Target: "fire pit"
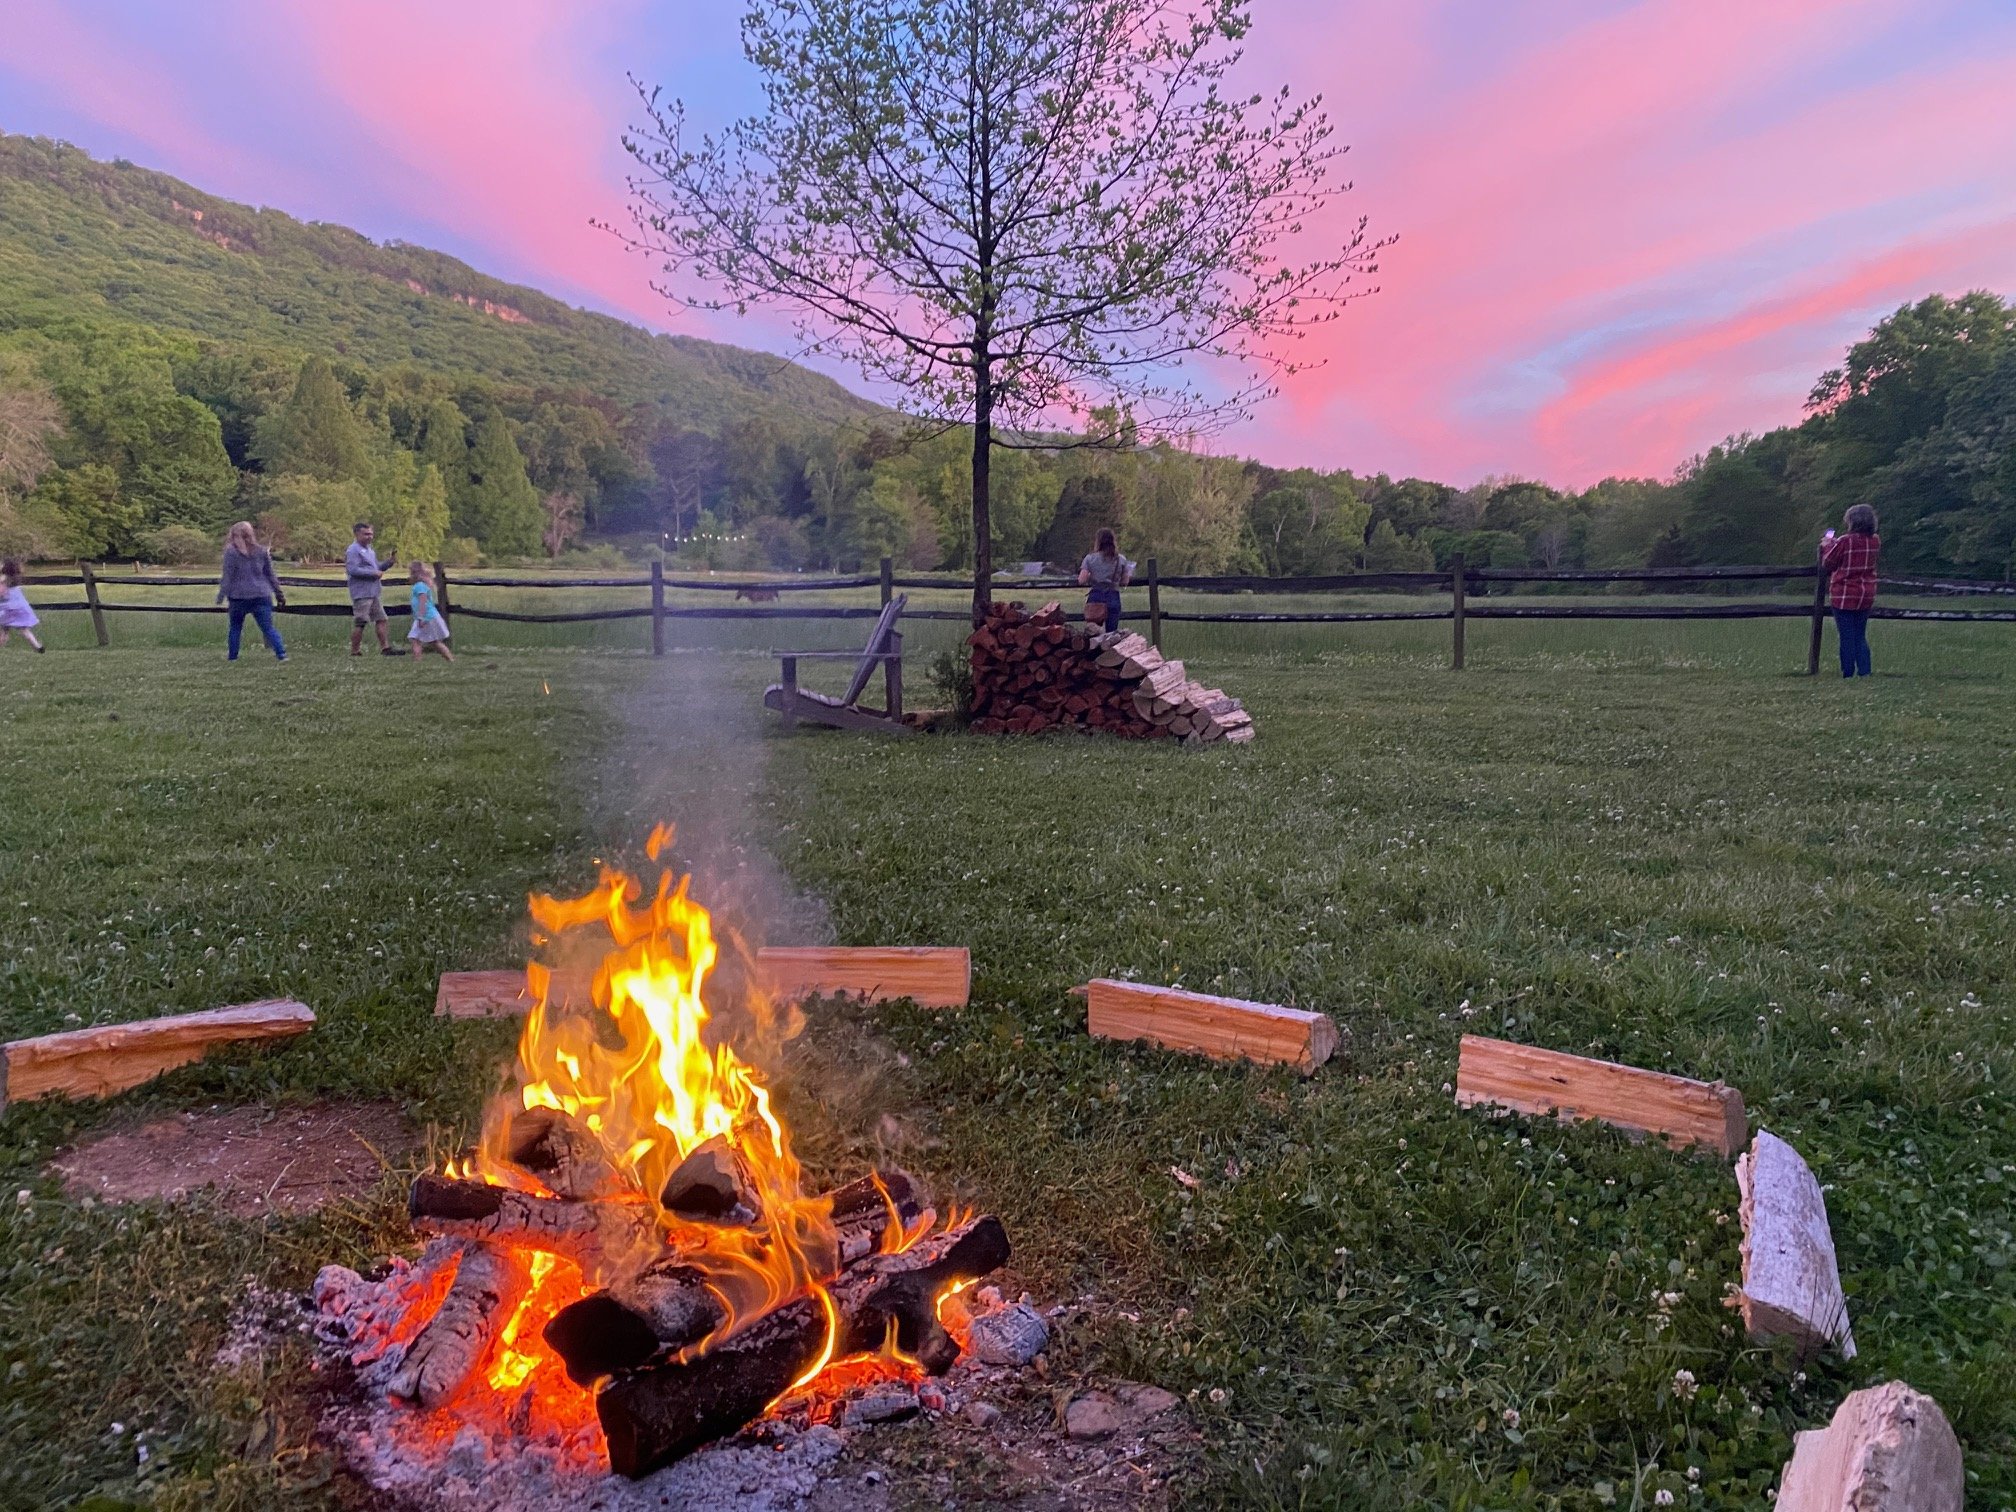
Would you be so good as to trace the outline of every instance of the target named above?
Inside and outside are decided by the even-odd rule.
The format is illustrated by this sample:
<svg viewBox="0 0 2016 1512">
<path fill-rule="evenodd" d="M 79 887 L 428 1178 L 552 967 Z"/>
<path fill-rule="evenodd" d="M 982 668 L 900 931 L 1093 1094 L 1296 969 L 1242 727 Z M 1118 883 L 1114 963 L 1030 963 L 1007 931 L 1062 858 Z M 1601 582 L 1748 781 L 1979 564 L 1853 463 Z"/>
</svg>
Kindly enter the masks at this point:
<svg viewBox="0 0 2016 1512">
<path fill-rule="evenodd" d="M 315 1283 L 318 1331 L 346 1353 L 362 1392 L 389 1410 L 374 1421 L 415 1448 L 512 1440 L 543 1445 L 561 1463 L 640 1477 L 784 1408 L 821 1421 L 848 1392 L 943 1374 L 960 1357 L 964 1309 L 950 1300 L 1008 1259 L 1008 1237 L 995 1217 L 938 1213 L 904 1172 L 875 1170 L 830 1191 L 808 1192 L 787 1131 L 754 1067 L 712 1033 L 704 991 L 719 954 L 709 915 L 667 871 L 650 893 L 634 878 L 606 870 L 598 887 L 579 899 L 533 898 L 539 942 L 557 951 L 605 935 L 589 1008 L 548 1008 L 542 968 L 528 968 L 536 1002 L 519 1041 L 516 1091 L 490 1106 L 476 1152 L 412 1183 L 409 1212 L 427 1247 L 374 1281 L 328 1266 Z M 659 830 L 647 849 L 655 863 L 670 835 Z"/>
</svg>

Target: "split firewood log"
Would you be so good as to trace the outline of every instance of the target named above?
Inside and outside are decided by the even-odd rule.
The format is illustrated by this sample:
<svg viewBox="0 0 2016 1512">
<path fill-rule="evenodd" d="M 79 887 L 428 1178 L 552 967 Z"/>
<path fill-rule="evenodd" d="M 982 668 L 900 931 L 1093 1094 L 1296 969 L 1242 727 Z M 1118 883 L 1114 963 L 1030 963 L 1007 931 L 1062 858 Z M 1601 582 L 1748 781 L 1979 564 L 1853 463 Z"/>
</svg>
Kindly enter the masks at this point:
<svg viewBox="0 0 2016 1512">
<path fill-rule="evenodd" d="M 530 1276 L 518 1257 L 481 1243 L 465 1246 L 455 1277 L 439 1308 L 407 1350 L 403 1362 L 388 1384 L 387 1393 L 431 1410 L 452 1399 L 482 1363 L 529 1287 Z"/>
<path fill-rule="evenodd" d="M 660 1204 L 670 1213 L 688 1222 L 725 1227 L 750 1227 L 759 1220 L 762 1202 L 747 1162 L 725 1136 L 717 1136 L 694 1148 L 670 1174 L 660 1196 Z"/>
<path fill-rule="evenodd" d="M 506 1156 L 512 1163 L 535 1176 L 558 1196 L 583 1201 L 642 1197 L 636 1182 L 616 1167 L 601 1140 L 571 1115 L 556 1109 L 540 1108 L 522 1111 L 511 1118 L 506 1135 Z"/>
</svg>

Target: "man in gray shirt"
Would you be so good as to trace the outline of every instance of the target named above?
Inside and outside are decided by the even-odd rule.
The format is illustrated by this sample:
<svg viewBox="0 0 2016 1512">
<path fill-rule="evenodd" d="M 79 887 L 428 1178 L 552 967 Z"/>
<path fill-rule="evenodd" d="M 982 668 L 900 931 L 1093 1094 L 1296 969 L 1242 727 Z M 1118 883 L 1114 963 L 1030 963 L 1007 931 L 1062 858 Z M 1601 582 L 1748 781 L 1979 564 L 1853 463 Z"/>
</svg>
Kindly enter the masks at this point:
<svg viewBox="0 0 2016 1512">
<path fill-rule="evenodd" d="M 353 626 L 350 655 L 361 656 L 364 627 L 372 624 L 382 655 L 401 655 L 390 646 L 386 611 L 382 604 L 382 579 L 396 564 L 396 557 L 380 564 L 372 547 L 375 532 L 369 522 L 358 522 L 353 528 L 354 541 L 345 554 L 346 577 L 353 608 Z"/>
</svg>

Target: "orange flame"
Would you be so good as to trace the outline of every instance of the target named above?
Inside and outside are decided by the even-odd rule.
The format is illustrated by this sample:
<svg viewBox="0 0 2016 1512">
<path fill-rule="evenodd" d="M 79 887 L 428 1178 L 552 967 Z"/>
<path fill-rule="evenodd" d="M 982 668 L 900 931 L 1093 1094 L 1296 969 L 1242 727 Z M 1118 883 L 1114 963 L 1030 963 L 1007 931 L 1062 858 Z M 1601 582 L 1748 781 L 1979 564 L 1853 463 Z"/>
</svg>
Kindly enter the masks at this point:
<svg viewBox="0 0 2016 1512">
<path fill-rule="evenodd" d="M 747 1228 L 707 1229 L 703 1236 L 668 1215 L 666 1231 L 686 1231 L 693 1257 L 727 1305 L 729 1332 L 811 1289 L 834 1268 L 834 1238 L 826 1199 L 805 1196 L 790 1140 L 756 1071 L 726 1043 L 713 1044 L 704 987 L 721 954 L 708 911 L 689 896 L 690 878 L 662 873 L 652 896 L 633 878 L 606 868 L 596 889 L 578 898 L 531 897 L 531 915 L 548 942 L 568 949 L 577 935 L 603 936 L 604 953 L 592 979 L 592 1007 L 558 1009 L 551 1000 L 552 973 L 537 963 L 528 968 L 528 986 L 537 999 L 520 1036 L 517 1104 L 493 1111 L 474 1170 L 486 1180 L 525 1188 L 531 1179 L 504 1157 L 509 1116 L 519 1107 L 563 1110 L 596 1137 L 613 1165 L 631 1175 L 644 1195 L 654 1200 L 681 1161 L 708 1140 L 724 1140 L 750 1176 L 759 1217 Z M 672 836 L 662 825 L 650 837 L 646 853 L 656 861 Z"/>
</svg>

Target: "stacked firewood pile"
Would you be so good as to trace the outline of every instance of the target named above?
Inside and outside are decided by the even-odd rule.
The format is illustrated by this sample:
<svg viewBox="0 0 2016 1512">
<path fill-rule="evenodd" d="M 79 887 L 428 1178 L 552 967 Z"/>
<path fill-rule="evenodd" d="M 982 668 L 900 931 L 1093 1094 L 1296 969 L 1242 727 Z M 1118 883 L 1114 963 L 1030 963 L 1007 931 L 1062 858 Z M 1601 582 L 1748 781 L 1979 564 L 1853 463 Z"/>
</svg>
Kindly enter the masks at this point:
<svg viewBox="0 0 2016 1512">
<path fill-rule="evenodd" d="M 1182 661 L 1166 660 L 1140 635 L 1124 632 L 1101 635 L 1068 620 L 1054 601 L 1032 614 L 1016 603 L 992 604 L 986 622 L 968 638 L 973 691 L 971 728 L 978 733 L 1030 733 L 1068 726 L 1100 730 L 1129 739 L 1178 738 L 1191 743 L 1252 740 L 1253 722 L 1239 700 L 1190 678 Z"/>
</svg>

